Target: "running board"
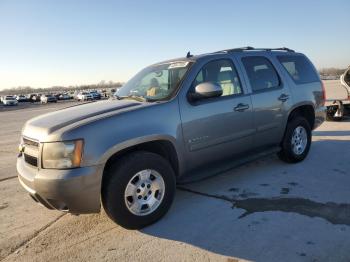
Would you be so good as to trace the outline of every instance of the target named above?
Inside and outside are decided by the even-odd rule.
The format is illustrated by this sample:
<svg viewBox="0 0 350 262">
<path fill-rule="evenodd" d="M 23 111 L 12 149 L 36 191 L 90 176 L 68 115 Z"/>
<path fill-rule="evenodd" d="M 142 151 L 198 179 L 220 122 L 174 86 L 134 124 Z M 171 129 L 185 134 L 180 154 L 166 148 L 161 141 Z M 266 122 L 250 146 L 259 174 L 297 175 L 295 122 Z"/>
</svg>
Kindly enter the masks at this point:
<svg viewBox="0 0 350 262">
<path fill-rule="evenodd" d="M 256 152 L 251 152 L 248 156 L 241 158 L 233 160 L 227 160 L 221 163 L 215 163 L 211 165 L 207 168 L 204 168 L 199 171 L 193 171 L 187 174 L 185 174 L 178 178 L 177 183 L 179 185 L 183 185 L 200 181 L 223 173 L 253 161 L 275 154 L 281 150 L 281 147 L 277 146 L 279 147 L 274 147 L 267 150 Z"/>
</svg>

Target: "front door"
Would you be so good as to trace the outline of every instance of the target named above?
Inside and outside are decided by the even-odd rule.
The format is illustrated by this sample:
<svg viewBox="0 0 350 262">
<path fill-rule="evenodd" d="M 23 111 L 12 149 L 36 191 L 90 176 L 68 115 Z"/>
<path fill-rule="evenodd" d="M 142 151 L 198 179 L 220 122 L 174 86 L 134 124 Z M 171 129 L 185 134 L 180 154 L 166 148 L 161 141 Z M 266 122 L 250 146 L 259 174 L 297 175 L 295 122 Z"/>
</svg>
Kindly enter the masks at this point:
<svg viewBox="0 0 350 262">
<path fill-rule="evenodd" d="M 204 82 L 213 82 L 220 85 L 223 91 L 222 97 L 208 98 L 193 102 L 185 101 L 182 102 L 180 108 L 184 141 L 186 149 L 186 160 L 192 168 L 208 163 L 213 162 L 237 155 L 252 148 L 252 137 L 254 133 L 252 107 L 250 95 L 245 94 L 242 85 L 235 67 L 231 59 L 221 59 L 212 61 L 203 66 L 197 75 L 192 85 L 190 92 L 197 85 Z"/>
</svg>

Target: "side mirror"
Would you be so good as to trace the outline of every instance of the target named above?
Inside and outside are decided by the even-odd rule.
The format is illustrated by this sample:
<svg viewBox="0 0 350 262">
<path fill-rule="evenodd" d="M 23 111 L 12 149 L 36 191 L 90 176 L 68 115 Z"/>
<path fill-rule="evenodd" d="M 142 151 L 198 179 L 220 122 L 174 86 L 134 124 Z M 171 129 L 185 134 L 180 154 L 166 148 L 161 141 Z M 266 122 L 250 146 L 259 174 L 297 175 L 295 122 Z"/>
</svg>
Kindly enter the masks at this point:
<svg viewBox="0 0 350 262">
<path fill-rule="evenodd" d="M 191 94 L 191 98 L 195 100 L 217 97 L 221 96 L 223 92 L 221 86 L 217 84 L 210 82 L 203 82 L 205 83 L 198 84 L 195 88 L 195 92 Z"/>
</svg>

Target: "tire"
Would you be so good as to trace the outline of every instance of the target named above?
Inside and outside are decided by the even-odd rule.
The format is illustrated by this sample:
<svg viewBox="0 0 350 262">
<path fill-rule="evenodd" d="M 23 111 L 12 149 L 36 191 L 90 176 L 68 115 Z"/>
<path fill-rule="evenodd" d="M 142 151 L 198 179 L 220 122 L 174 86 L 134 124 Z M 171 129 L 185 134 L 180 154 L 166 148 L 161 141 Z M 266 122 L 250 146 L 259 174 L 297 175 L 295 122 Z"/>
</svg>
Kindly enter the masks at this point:
<svg viewBox="0 0 350 262">
<path fill-rule="evenodd" d="M 303 161 L 306 157 L 309 151 L 311 144 L 312 135 L 311 134 L 311 129 L 309 124 L 307 120 L 302 117 L 298 116 L 293 118 L 288 122 L 283 140 L 281 144 L 282 150 L 278 153 L 278 157 L 283 161 L 289 163 L 295 163 Z M 304 137 L 305 139 L 300 139 L 296 138 L 297 140 L 297 145 L 293 146 L 292 140 L 295 133 L 293 132 L 301 131 L 304 135 L 299 134 L 299 137 Z M 303 133 L 305 130 L 305 134 Z M 305 144 L 305 140 L 306 138 L 306 142 Z M 298 145 L 299 142 L 299 147 Z"/>
<path fill-rule="evenodd" d="M 128 229 L 140 229 L 157 221 L 167 213 L 173 201 L 176 188 L 176 181 L 174 172 L 168 161 L 159 155 L 152 153 L 143 151 L 139 151 L 127 155 L 109 166 L 105 172 L 101 191 L 102 204 L 108 216 L 115 222 L 121 226 Z M 142 214 L 135 214 L 128 205 L 132 205 L 132 203 L 139 203 L 143 201 L 143 198 L 148 196 L 151 198 L 161 197 L 158 205 L 152 212 L 150 204 L 140 204 Z M 130 182 L 138 190 L 144 190 L 136 197 L 127 196 L 126 190 Z M 145 183 L 142 182 L 139 171 L 143 171 L 151 180 L 153 174 L 158 177 L 153 181 L 149 180 Z M 156 182 L 164 186 L 164 190 L 154 191 L 150 193 Z M 148 190 L 145 185 L 141 188 L 142 184 L 151 185 Z M 145 196 L 138 200 L 143 192 Z M 139 177 L 140 181 L 132 182 Z M 153 172 L 149 176 L 149 171 Z M 142 210 L 146 206 L 145 211 Z M 131 192 L 136 192 L 136 190 Z"/>
</svg>

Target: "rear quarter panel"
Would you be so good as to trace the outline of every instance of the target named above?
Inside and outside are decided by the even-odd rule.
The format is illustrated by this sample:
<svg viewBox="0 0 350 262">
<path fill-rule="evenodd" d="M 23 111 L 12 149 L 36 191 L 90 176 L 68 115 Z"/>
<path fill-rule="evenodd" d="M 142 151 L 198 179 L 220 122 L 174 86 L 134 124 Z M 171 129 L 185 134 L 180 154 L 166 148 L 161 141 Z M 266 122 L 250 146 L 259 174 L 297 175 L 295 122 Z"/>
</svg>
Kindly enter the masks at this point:
<svg viewBox="0 0 350 262">
<path fill-rule="evenodd" d="M 316 69 L 312 63 L 305 55 L 298 53 L 293 53 L 292 55 L 302 56 L 306 58 L 312 68 L 318 77 L 318 81 L 313 82 L 309 83 L 300 84 L 296 84 L 292 78 L 288 73 L 281 63 L 278 61 L 277 56 L 284 55 L 288 55 L 288 53 L 284 54 L 274 54 L 275 60 L 276 60 L 276 64 L 279 68 L 279 72 L 284 75 L 282 76 L 287 82 L 289 86 L 292 97 L 292 106 L 290 107 L 288 115 L 295 109 L 303 105 L 310 105 L 314 108 L 315 112 L 323 108 L 323 104 L 324 102 L 323 98 L 322 83 L 320 78 Z"/>
</svg>

